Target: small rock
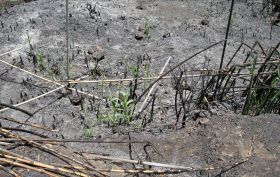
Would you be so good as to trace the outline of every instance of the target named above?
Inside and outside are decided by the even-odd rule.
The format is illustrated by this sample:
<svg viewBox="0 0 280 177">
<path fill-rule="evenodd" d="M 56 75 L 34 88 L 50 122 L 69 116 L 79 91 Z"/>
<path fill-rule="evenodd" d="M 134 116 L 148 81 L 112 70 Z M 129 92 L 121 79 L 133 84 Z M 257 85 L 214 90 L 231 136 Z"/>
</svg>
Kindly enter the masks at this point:
<svg viewBox="0 0 280 177">
<path fill-rule="evenodd" d="M 143 10 L 144 10 L 144 7 L 142 3 L 136 7 L 136 9 Z"/>
<path fill-rule="evenodd" d="M 198 121 L 199 126 L 200 125 L 205 125 L 209 123 L 207 122 L 211 121 L 207 118 L 200 118 Z"/>
<path fill-rule="evenodd" d="M 138 40 L 142 40 L 145 36 L 144 32 L 142 31 L 141 31 L 137 32 L 137 34 L 135 35 L 135 39 Z"/>
<path fill-rule="evenodd" d="M 102 47 L 101 47 L 97 45 L 94 50 L 88 50 L 88 54 L 91 55 L 92 55 L 93 59 L 98 62 L 104 59 L 105 57 L 105 53 Z"/>
<path fill-rule="evenodd" d="M 142 40 L 145 36 L 145 29 L 140 26 L 139 28 L 138 26 L 138 31 L 135 36 L 135 39 L 140 40 Z"/>
<path fill-rule="evenodd" d="M 204 19 L 204 20 L 201 21 L 201 25 L 208 26 L 209 26 L 209 20 Z"/>
<path fill-rule="evenodd" d="M 123 15 L 118 18 L 121 20 L 126 20 L 126 16 Z"/>
<path fill-rule="evenodd" d="M 77 96 L 69 97 L 70 102 L 75 106 L 77 106 L 81 104 L 82 102 L 82 98 L 80 96 L 76 95 Z"/>
</svg>

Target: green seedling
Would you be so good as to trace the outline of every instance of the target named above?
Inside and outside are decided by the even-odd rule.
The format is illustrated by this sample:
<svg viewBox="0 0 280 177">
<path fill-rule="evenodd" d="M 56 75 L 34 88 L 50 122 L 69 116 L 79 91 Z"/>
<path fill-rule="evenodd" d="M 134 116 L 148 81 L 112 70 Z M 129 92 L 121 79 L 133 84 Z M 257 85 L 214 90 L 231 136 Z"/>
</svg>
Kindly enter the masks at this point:
<svg viewBox="0 0 280 177">
<path fill-rule="evenodd" d="M 85 139 L 89 139 L 93 137 L 94 135 L 94 130 L 92 122 L 89 122 L 87 125 L 87 127 L 83 129 L 82 137 Z"/>
<path fill-rule="evenodd" d="M 148 18 L 145 18 L 144 31 L 144 35 L 145 33 L 146 37 L 150 37 L 150 34 L 151 26 L 150 26 Z"/>
<path fill-rule="evenodd" d="M 243 109 L 243 114 L 253 114 L 257 115 L 263 113 L 279 113 L 280 99 L 280 91 L 277 87 L 279 86 L 280 82 L 280 66 L 275 70 L 276 74 L 271 75 L 271 78 L 267 80 L 263 81 L 256 79 L 257 75 L 256 63 L 256 59 L 257 57 L 253 55 L 253 63 L 249 70 L 251 75 L 251 79 L 248 91 L 248 95 Z"/>
<path fill-rule="evenodd" d="M 110 92 L 110 96 L 109 98 L 110 106 L 110 111 L 106 114 L 100 117 L 101 121 L 105 121 L 108 122 L 109 125 L 114 126 L 123 124 L 128 125 L 131 121 L 133 113 L 134 106 L 133 102 L 135 101 L 129 99 L 129 94 L 126 92 L 120 92 L 118 96 L 112 96 Z"/>
<path fill-rule="evenodd" d="M 31 51 L 33 48 L 33 47 L 31 43 L 31 39 L 32 41 L 31 36 L 30 37 L 28 33 L 27 35 L 27 38 L 30 49 Z"/>
<path fill-rule="evenodd" d="M 38 63 L 39 70 L 41 71 L 45 70 L 46 66 L 45 68 L 46 65 L 45 60 L 45 56 L 42 52 L 38 52 L 36 55 L 36 56 Z"/>
<path fill-rule="evenodd" d="M 144 65 L 144 73 L 146 78 L 149 78 L 150 76 L 150 65 L 146 63 Z M 146 90 L 146 89 L 150 83 L 149 81 L 145 80 L 144 81 L 144 90 Z"/>
<path fill-rule="evenodd" d="M 251 54 L 252 59 L 253 57 L 253 62 L 250 68 L 249 69 L 251 76 L 251 78 L 249 87 L 249 91 L 243 110 L 243 114 L 248 114 L 252 108 L 252 107 L 256 101 L 256 91 L 254 85 L 254 80 L 256 73 L 256 67 L 257 55 L 255 54 Z"/>
</svg>

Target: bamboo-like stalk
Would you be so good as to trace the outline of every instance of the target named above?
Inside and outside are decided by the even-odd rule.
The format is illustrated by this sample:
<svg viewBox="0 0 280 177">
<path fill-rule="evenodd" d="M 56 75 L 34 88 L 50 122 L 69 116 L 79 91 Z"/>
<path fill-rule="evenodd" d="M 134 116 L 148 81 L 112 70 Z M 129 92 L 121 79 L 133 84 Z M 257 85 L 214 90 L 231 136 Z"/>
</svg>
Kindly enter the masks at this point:
<svg viewBox="0 0 280 177">
<path fill-rule="evenodd" d="M 60 177 L 60 175 L 55 174 L 51 172 L 49 172 L 43 169 L 37 167 L 33 167 L 25 164 L 20 163 L 15 161 L 9 160 L 5 158 L 0 158 L 0 162 L 9 164 L 15 166 L 27 169 L 41 173 L 45 174 L 51 177 Z"/>
<path fill-rule="evenodd" d="M 0 105 L 6 107 L 10 109 L 13 109 L 21 112 L 26 114 L 30 116 L 32 116 L 34 115 L 30 112 L 26 110 L 16 107 L 16 106 L 4 103 L 1 103 L 0 101 Z"/>
<path fill-rule="evenodd" d="M 16 66 L 9 63 L 5 61 L 1 60 L 0 61 L 1 62 L 9 66 L 17 69 L 28 74 L 40 79 L 46 81 L 47 83 L 51 83 L 59 86 L 63 86 L 66 87 L 66 86 L 59 83 L 58 82 L 47 79 L 41 76 L 40 76 L 28 71 Z M 73 88 L 67 88 L 72 91 L 76 91 L 81 94 L 86 95 L 90 97 L 92 97 L 96 99 L 100 99 L 98 97 L 88 93 L 78 90 L 77 90 Z"/>
<path fill-rule="evenodd" d="M 55 131 L 57 130 L 53 130 L 49 128 L 39 125 L 30 123 L 26 123 L 26 122 L 19 121 L 11 117 L 4 116 L 0 115 L 0 119 L 5 120 L 19 124 L 24 125 L 25 125 L 36 128 L 48 131 Z"/>
<path fill-rule="evenodd" d="M 226 50 L 228 37 L 229 35 L 229 31 L 231 24 L 233 10 L 235 1 L 233 0 L 231 0 L 230 14 L 229 14 L 227 26 L 225 38 L 223 48 L 222 54 L 221 58 L 220 65 L 219 69 L 222 69 L 223 65 L 224 58 Z"/>
<path fill-rule="evenodd" d="M 120 162 L 124 163 L 128 163 L 137 164 L 153 166 L 158 167 L 169 168 L 174 169 L 178 169 L 192 171 L 197 171 L 192 167 L 181 166 L 166 164 L 158 163 L 154 162 L 150 162 L 135 160 L 126 159 L 111 157 L 106 156 L 94 155 L 91 154 L 86 156 L 89 157 L 86 159 L 91 160 L 109 160 L 114 161 L 120 163 Z M 209 170 L 212 169 L 211 167 Z"/>
<path fill-rule="evenodd" d="M 19 47 L 21 48 L 14 49 L 10 51 L 2 53 L 1 55 L 0 53 L 0 57 L 6 55 L 8 55 L 9 54 L 23 49 L 25 47 Z"/>
<path fill-rule="evenodd" d="M 26 138 L 12 133 L 2 128 L 0 128 L 0 134 L 11 138 L 15 138 L 20 139 L 33 146 L 38 148 L 43 151 L 47 152 L 61 159 L 62 160 L 67 161 L 67 160 L 83 166 L 90 170 L 94 171 L 104 176 L 106 176 L 106 175 L 98 171 L 94 168 L 93 167 L 83 163 L 69 156 L 55 150 L 44 145 L 38 143 L 34 141 L 30 140 Z"/>
<path fill-rule="evenodd" d="M 140 115 L 143 111 L 150 97 L 150 96 L 153 92 L 156 87 L 157 84 L 154 84 L 151 88 L 147 95 L 146 96 L 146 97 L 137 113 L 135 115 L 135 117 L 141 116 Z M 159 74 L 159 76 L 163 74 L 164 71 L 168 65 L 171 59 L 171 57 L 169 57 L 168 60 L 167 60 Z M 159 78 L 158 76 L 157 80 Z"/>
<path fill-rule="evenodd" d="M 147 141 L 135 140 L 89 140 L 71 139 L 49 139 L 43 138 L 45 139 L 30 139 L 30 141 L 38 142 L 42 143 L 46 142 L 47 143 L 52 142 L 56 142 L 69 143 L 71 142 L 82 143 L 116 143 L 124 144 L 129 143 L 140 144 L 151 143 Z M 24 141 L 24 140 L 16 138 L 0 138 L 0 142 L 19 142 Z"/>
<path fill-rule="evenodd" d="M 7 172 L 9 174 L 10 174 L 15 177 L 22 177 L 19 175 L 15 172 L 14 171 L 4 167 L 5 166 L 0 165 L 0 170 Z"/>
<path fill-rule="evenodd" d="M 97 83 L 106 83 L 123 82 L 129 82 L 135 80 L 135 78 L 128 78 L 124 79 L 117 79 L 99 80 L 93 80 L 75 81 L 69 81 L 70 84 L 80 84 Z M 225 75 L 234 76 L 239 76 L 243 75 L 247 76 L 251 76 L 251 74 L 247 73 L 231 73 L 233 74 L 225 73 L 214 73 L 212 74 L 195 74 L 183 75 L 182 78 L 194 77 L 211 76 Z M 160 76 L 156 76 L 158 77 L 136 78 L 141 81 L 142 80 L 155 80 Z M 171 79 L 175 77 L 173 76 L 165 76 L 160 79 Z M 276 72 L 262 72 L 261 75 L 266 74 L 272 74 Z M 202 70 L 200 71 L 207 72 L 207 70 L 205 71 Z M 68 82 L 66 81 L 60 81 L 63 82 Z M 248 65 L 249 67 L 249 64 Z"/>
<path fill-rule="evenodd" d="M 43 94 L 38 96 L 25 101 L 17 104 L 12 106 L 17 107 L 33 101 L 46 96 L 50 94 L 59 90 L 60 90 L 66 86 L 63 86 L 65 85 L 61 86 L 57 88 Z M 1 108 L 0 113 L 8 110 L 12 108 L 7 107 L 7 108 L 2 109 Z"/>
<path fill-rule="evenodd" d="M 98 169 L 99 171 L 111 173 L 122 173 L 139 174 L 170 174 L 186 172 L 189 170 L 168 169 L 162 170 L 150 170 L 146 169 L 140 170 L 142 169 L 136 170 L 120 169 Z M 68 165 L 66 165 L 56 164 L 52 164 L 59 167 L 70 168 L 72 167 Z M 85 170 L 85 168 L 78 166 L 76 166 L 73 168 L 81 170 Z"/>
<path fill-rule="evenodd" d="M 67 59 L 66 63 L 67 61 L 66 65 L 67 69 L 66 67 L 67 72 L 66 70 L 67 74 L 67 79 L 70 79 L 70 70 L 69 55 L 69 0 L 66 0 L 66 6 L 65 4 L 66 10 L 66 15 L 65 13 L 66 17 L 65 16 L 66 20 L 66 61 Z"/>
<path fill-rule="evenodd" d="M 47 164 L 32 160 L 28 160 L 24 158 L 15 157 L 8 155 L 3 154 L 1 153 L 0 156 L 1 156 L 7 159 L 11 159 L 20 163 L 23 163 L 32 166 L 36 166 L 40 168 L 42 168 L 46 170 L 57 171 L 63 173 L 71 174 L 83 177 L 89 177 L 88 175 L 77 171 L 66 169 L 61 167 L 57 167 L 52 165 Z M 1 150 L 0 151 L 1 152 Z"/>
</svg>

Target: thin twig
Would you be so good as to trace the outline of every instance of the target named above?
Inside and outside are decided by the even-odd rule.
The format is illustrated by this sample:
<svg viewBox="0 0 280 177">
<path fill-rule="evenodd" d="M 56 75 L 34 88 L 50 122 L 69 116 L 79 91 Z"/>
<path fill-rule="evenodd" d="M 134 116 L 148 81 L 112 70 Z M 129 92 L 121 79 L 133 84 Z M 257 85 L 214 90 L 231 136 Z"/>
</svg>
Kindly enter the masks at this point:
<svg viewBox="0 0 280 177">
<path fill-rule="evenodd" d="M 2 170 L 13 176 L 18 177 L 20 177 L 20 175 L 19 175 L 15 172 L 14 171 L 7 168 L 1 165 L 0 166 L 0 170 Z"/>
<path fill-rule="evenodd" d="M 21 47 L 16 49 L 0 54 L 0 57 L 6 55 L 8 55 L 9 54 L 23 49 L 25 47 Z"/>
<path fill-rule="evenodd" d="M 33 167 L 25 164 L 20 163 L 15 161 L 9 160 L 5 158 L 0 158 L 0 162 L 9 164 L 15 166 L 31 170 L 41 173 L 45 174 L 52 177 L 60 177 L 59 175 L 49 172 L 43 169 L 37 167 Z"/>
<path fill-rule="evenodd" d="M 67 69 L 66 67 L 67 71 L 67 79 L 70 79 L 70 72 L 69 74 L 70 70 L 69 57 L 69 0 L 66 0 L 66 18 L 65 16 L 66 20 L 66 58 L 67 66 L 66 65 Z"/>
<path fill-rule="evenodd" d="M 85 167 L 90 170 L 94 171 L 104 176 L 107 176 L 102 173 L 98 171 L 94 168 L 75 159 L 69 156 L 55 150 L 39 143 L 28 139 L 24 137 L 14 134 L 2 128 L 0 128 L 0 133 L 3 135 L 11 138 L 15 138 L 20 139 L 33 146 L 41 150 L 49 153 L 57 157 L 66 162 L 69 161 L 76 163 Z"/>
<path fill-rule="evenodd" d="M 141 144 L 149 143 L 148 141 L 134 140 L 128 141 L 130 140 L 89 140 L 71 139 L 38 139 L 31 139 L 31 137 L 29 141 L 40 142 L 40 143 L 45 142 L 59 142 L 68 143 L 72 142 L 81 143 L 107 143 L 114 144 L 112 143 L 124 144 L 128 143 Z M 25 140 L 14 138 L 0 138 L 0 142 L 20 142 Z"/>
<path fill-rule="evenodd" d="M 32 116 L 34 115 L 30 112 L 26 110 L 16 107 L 16 106 L 4 103 L 1 103 L 0 101 L 0 105 L 5 106 L 3 107 L 7 107 L 11 109 L 17 110 L 26 114 L 30 116 Z M 1 109 L 0 111 L 1 113 Z"/>
<path fill-rule="evenodd" d="M 0 61 L 1 62 L 7 65 L 17 69 L 28 74 L 40 79 L 45 81 L 49 83 L 52 83 L 56 85 L 66 87 L 66 86 L 59 83 L 45 78 L 37 75 L 33 73 L 28 71 L 16 66 L 9 63 L 5 61 L 1 60 Z M 77 90 L 73 88 L 67 88 L 72 91 L 77 91 L 77 92 L 82 94 L 85 95 L 92 97 L 96 99 L 100 99 L 98 97 L 88 93 L 78 90 Z"/>
<path fill-rule="evenodd" d="M 19 103 L 15 105 L 13 105 L 13 107 L 17 107 L 22 105 L 33 101 L 46 96 L 61 89 L 65 87 L 64 85 L 62 86 L 61 86 L 57 88 L 43 94 L 36 97 L 30 99 L 26 101 Z M 0 110 L 0 112 L 3 112 L 8 110 L 11 109 L 10 106 L 9 108 L 5 108 Z M 32 113 L 31 116 L 33 115 Z"/>
<path fill-rule="evenodd" d="M 151 87 L 165 76 L 172 72 L 174 70 L 182 65 L 191 59 L 203 52 L 208 50 L 213 47 L 223 42 L 225 40 L 221 40 L 223 41 L 220 41 L 209 46 L 199 51 L 187 58 L 182 61 L 164 73 L 160 76 L 153 82 L 147 87 L 149 88 L 146 88 L 138 98 L 136 102 L 137 103 L 139 102 L 146 93 L 146 92 L 150 90 Z"/>
<path fill-rule="evenodd" d="M 17 123 L 18 124 L 25 125 L 40 129 L 48 131 L 55 131 L 57 130 L 53 130 L 51 129 L 40 125 L 28 123 L 20 121 L 17 120 L 11 117 L 4 116 L 0 115 L 0 119 L 1 119 Z"/>
<path fill-rule="evenodd" d="M 146 105 L 150 97 L 150 96 L 153 92 L 156 86 L 156 84 L 154 84 L 151 88 L 147 95 L 146 96 L 146 97 L 140 108 L 136 114 L 135 117 L 141 116 L 140 115 L 144 109 L 144 108 Z M 162 75 L 164 71 L 168 65 L 171 59 L 171 57 L 169 57 L 162 69 L 159 74 L 159 76 Z M 159 78 L 158 76 L 157 80 Z"/>
<path fill-rule="evenodd" d="M 43 163 L 29 159 L 17 157 L 14 157 L 10 155 L 3 154 L 3 152 L 2 151 L 0 155 L 6 158 L 7 159 L 11 159 L 17 161 L 17 162 L 26 164 L 39 167 L 44 169 L 47 170 L 58 171 L 62 173 L 74 174 L 75 175 L 83 177 L 87 177 L 89 176 L 83 173 L 67 169 L 60 167 L 58 167 L 51 165 Z"/>
</svg>

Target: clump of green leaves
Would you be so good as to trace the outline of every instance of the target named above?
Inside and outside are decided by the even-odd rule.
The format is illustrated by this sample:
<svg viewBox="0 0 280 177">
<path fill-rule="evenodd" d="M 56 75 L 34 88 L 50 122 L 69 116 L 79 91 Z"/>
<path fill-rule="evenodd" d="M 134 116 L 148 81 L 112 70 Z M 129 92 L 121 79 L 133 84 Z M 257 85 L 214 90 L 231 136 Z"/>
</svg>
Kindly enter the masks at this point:
<svg viewBox="0 0 280 177">
<path fill-rule="evenodd" d="M 90 121 L 83 130 L 82 138 L 83 137 L 85 139 L 89 139 L 93 137 L 94 136 L 94 132 L 93 125 Z"/>
<path fill-rule="evenodd" d="M 105 114 L 100 117 L 103 121 L 108 122 L 109 125 L 112 126 L 120 125 L 122 124 L 127 125 L 131 122 L 133 113 L 134 105 L 134 101 L 129 98 L 129 94 L 126 92 L 120 92 L 118 96 L 116 97 L 110 95 L 109 102 L 110 100 L 110 109 L 109 113 Z"/>
<path fill-rule="evenodd" d="M 45 59 L 45 54 L 44 56 L 43 52 L 38 52 L 36 55 L 36 56 L 38 63 L 39 70 L 41 71 L 45 70 L 46 66 Z"/>
<path fill-rule="evenodd" d="M 259 76 L 257 75 L 256 62 L 256 58 L 254 58 L 254 62 L 250 68 L 250 74 L 252 75 L 245 104 L 242 113 L 245 114 L 253 114 L 258 115 L 262 113 L 276 113 L 280 114 L 280 88 L 279 90 L 280 82 L 280 66 L 276 69 L 274 74 L 273 74 L 269 77 L 260 81 L 261 80 L 254 78 Z"/>
<path fill-rule="evenodd" d="M 144 29 L 144 35 L 145 33 L 146 37 L 150 37 L 150 34 L 151 26 L 150 26 L 148 18 L 145 18 Z"/>
</svg>

